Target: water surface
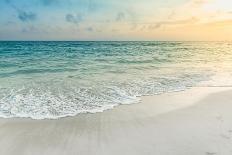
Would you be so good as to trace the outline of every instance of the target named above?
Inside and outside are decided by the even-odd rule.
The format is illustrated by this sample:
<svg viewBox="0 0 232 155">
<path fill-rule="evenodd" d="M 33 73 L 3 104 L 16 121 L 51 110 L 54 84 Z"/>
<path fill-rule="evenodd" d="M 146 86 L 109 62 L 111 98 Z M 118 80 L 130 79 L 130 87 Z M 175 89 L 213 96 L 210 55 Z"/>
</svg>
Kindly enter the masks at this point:
<svg viewBox="0 0 232 155">
<path fill-rule="evenodd" d="M 121 104 L 131 104 L 139 101 L 139 97 L 143 95 L 151 95 L 184 90 L 190 87 L 197 86 L 231 86 L 232 80 L 230 80 L 232 72 L 232 43 L 228 42 L 0 42 L 0 117 L 29 117 L 35 119 L 42 119 L 46 118 L 53 119 L 68 116 L 73 116 L 79 113 L 84 113 L 89 112 L 94 113 L 109 109 Z"/>
</svg>

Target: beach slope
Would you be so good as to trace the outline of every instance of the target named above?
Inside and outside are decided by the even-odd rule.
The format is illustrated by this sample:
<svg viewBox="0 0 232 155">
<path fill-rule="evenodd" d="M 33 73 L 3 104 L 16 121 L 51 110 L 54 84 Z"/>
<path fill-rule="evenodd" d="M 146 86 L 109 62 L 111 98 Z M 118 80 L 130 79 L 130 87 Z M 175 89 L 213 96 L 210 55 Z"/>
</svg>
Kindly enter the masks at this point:
<svg viewBox="0 0 232 155">
<path fill-rule="evenodd" d="M 205 87 L 197 87 L 181 92 L 168 93 L 160 95 L 142 97 L 141 103 L 130 105 L 123 105 L 102 113 L 88 114 L 81 114 L 75 117 L 71 117 L 55 120 L 8 119 L 0 119 L 0 155 L 7 155 L 75 155 L 143 155 L 232 155 L 232 88 L 214 87 L 209 88 Z"/>
</svg>

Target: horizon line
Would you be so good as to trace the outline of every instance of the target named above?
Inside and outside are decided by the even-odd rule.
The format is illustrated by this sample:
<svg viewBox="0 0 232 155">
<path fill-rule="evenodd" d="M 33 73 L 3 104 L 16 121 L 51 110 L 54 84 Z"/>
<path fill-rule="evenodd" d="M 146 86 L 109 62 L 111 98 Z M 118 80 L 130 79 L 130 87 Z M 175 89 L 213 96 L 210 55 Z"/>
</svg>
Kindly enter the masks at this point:
<svg viewBox="0 0 232 155">
<path fill-rule="evenodd" d="M 232 42 L 232 40 L 0 40 L 0 42 L 21 42 L 19 41 L 24 42 Z"/>
</svg>

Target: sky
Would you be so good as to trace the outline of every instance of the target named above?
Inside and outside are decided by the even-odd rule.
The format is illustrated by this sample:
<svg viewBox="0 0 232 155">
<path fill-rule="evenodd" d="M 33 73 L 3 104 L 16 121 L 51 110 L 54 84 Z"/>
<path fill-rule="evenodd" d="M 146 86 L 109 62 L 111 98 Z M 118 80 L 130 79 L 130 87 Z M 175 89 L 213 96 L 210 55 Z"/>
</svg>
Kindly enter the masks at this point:
<svg viewBox="0 0 232 155">
<path fill-rule="evenodd" d="M 141 40 L 194 41 L 232 41 L 232 0 L 0 0 L 0 40 Z"/>
</svg>

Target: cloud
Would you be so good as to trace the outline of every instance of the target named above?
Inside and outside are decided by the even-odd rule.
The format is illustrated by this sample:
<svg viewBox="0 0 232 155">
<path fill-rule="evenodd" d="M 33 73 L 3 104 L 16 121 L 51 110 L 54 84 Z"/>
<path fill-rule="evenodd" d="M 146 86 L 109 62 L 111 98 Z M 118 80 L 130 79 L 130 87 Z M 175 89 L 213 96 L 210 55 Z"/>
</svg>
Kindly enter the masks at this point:
<svg viewBox="0 0 232 155">
<path fill-rule="evenodd" d="M 148 27 L 149 30 L 157 29 L 161 27 L 163 25 L 161 23 L 158 23 L 150 25 Z"/>
<path fill-rule="evenodd" d="M 80 14 L 75 15 L 71 14 L 67 14 L 65 17 L 65 20 L 70 23 L 77 24 L 77 25 L 81 22 L 83 21 L 83 16 Z"/>
<path fill-rule="evenodd" d="M 114 20 L 114 21 L 119 22 L 124 22 L 120 24 L 125 24 L 130 26 L 129 30 L 130 29 L 132 31 L 137 29 L 138 28 L 137 15 L 135 11 L 126 9 L 126 10 L 118 12 Z"/>
<path fill-rule="evenodd" d="M 177 25 L 188 24 L 192 24 L 197 22 L 198 21 L 200 20 L 194 17 L 191 18 L 182 20 L 163 21 L 157 22 L 148 26 L 148 29 L 157 29 L 163 26 Z"/>
<path fill-rule="evenodd" d="M 12 21 L 8 21 L 3 25 L 8 26 L 15 26 L 16 24 L 16 23 Z"/>
<path fill-rule="evenodd" d="M 20 21 L 24 22 L 28 22 L 33 21 L 37 19 L 37 15 L 36 13 L 24 11 L 25 10 L 21 9 L 15 5 L 13 4 L 11 0 L 5 0 L 5 2 L 11 6 L 15 11 L 16 9 L 17 14 L 19 15 L 17 16 Z"/>
<path fill-rule="evenodd" d="M 136 30 L 138 26 L 139 25 L 135 23 L 134 22 L 131 26 L 130 30 Z"/>
<path fill-rule="evenodd" d="M 92 0 L 88 0 L 88 11 L 91 12 L 98 10 L 97 9 L 97 7 L 96 2 L 95 2 Z"/>
<path fill-rule="evenodd" d="M 172 19 L 176 16 L 176 12 L 174 11 L 173 11 L 168 15 L 168 19 Z"/>
<path fill-rule="evenodd" d="M 192 7 L 197 7 L 197 8 L 202 6 L 213 1 L 214 0 L 193 0 L 189 2 L 189 5 Z"/>
<path fill-rule="evenodd" d="M 27 12 L 20 10 L 18 10 L 18 18 L 23 22 L 28 22 L 36 20 L 37 16 L 35 13 L 31 12 Z"/>
<path fill-rule="evenodd" d="M 118 32 L 119 32 L 119 29 L 112 29 L 111 32 L 115 32 L 113 33 Z"/>
<path fill-rule="evenodd" d="M 85 29 L 89 32 L 93 32 L 93 28 L 91 27 L 89 27 Z"/>
<path fill-rule="evenodd" d="M 59 3 L 59 0 L 40 0 L 43 5 L 46 6 L 54 5 Z"/>
<path fill-rule="evenodd" d="M 122 21 L 125 19 L 125 14 L 123 12 L 119 12 L 116 17 L 116 21 L 119 21 L 117 22 Z"/>
<path fill-rule="evenodd" d="M 210 0 L 193 0 L 192 2 L 197 5 L 201 5 L 206 3 Z"/>
<path fill-rule="evenodd" d="M 11 4 L 11 0 L 5 0 L 5 3 L 10 4 Z"/>
<path fill-rule="evenodd" d="M 28 27 L 22 29 L 23 34 L 24 33 L 28 33 L 29 31 L 29 33 L 34 32 L 38 32 L 38 29 L 36 27 L 32 26 L 28 26 Z"/>
<path fill-rule="evenodd" d="M 232 19 L 226 19 L 228 20 L 215 21 L 209 22 L 204 24 L 204 25 L 215 26 L 231 26 L 232 24 Z"/>
</svg>

